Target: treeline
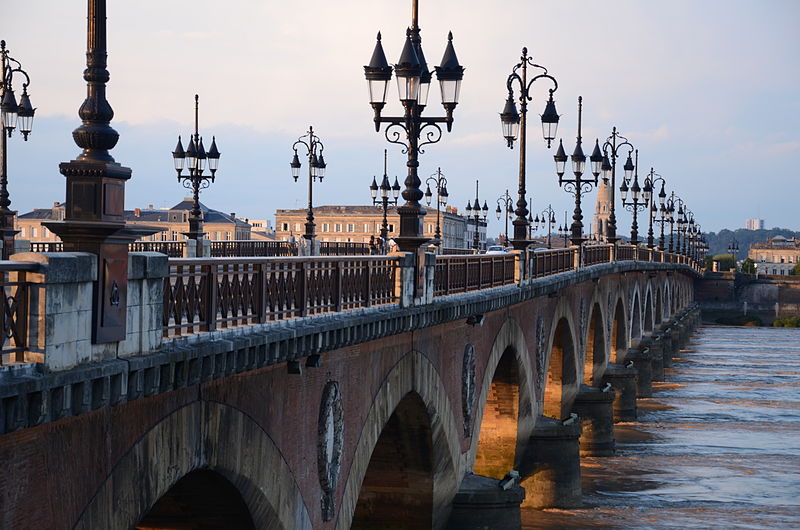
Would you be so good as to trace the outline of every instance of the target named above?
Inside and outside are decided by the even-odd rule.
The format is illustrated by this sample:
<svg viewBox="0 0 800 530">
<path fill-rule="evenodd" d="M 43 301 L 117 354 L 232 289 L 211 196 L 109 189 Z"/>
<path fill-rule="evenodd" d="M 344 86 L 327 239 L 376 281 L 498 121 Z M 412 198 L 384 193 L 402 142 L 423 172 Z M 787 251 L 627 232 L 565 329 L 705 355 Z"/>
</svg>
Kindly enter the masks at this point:
<svg viewBox="0 0 800 530">
<path fill-rule="evenodd" d="M 717 233 L 711 232 L 705 234 L 706 240 L 709 246 L 709 254 L 715 255 L 720 254 L 728 254 L 728 246 L 733 238 L 738 242 L 739 251 L 736 256 L 738 261 L 746 258 L 748 250 L 752 244 L 765 242 L 770 238 L 779 235 L 789 238 L 795 237 L 800 239 L 800 232 L 796 232 L 788 229 L 780 228 L 771 228 L 773 229 L 756 230 L 738 229 L 734 231 L 723 229 Z"/>
</svg>

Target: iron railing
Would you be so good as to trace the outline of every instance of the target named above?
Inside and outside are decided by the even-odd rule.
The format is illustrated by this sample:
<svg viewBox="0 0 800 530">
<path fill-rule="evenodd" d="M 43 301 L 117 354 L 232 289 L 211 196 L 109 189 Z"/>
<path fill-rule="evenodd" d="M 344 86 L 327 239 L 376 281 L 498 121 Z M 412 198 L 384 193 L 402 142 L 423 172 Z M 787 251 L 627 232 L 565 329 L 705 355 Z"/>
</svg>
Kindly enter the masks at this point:
<svg viewBox="0 0 800 530">
<path fill-rule="evenodd" d="M 129 252 L 157 252 L 165 254 L 169 257 L 182 257 L 184 253 L 185 243 L 181 241 L 136 241 L 129 244 Z"/>
<path fill-rule="evenodd" d="M 9 261 L 0 261 L 0 287 L 2 287 L 2 307 L 0 311 L 0 330 L 2 330 L 2 341 L 0 345 L 0 365 L 4 364 L 24 362 L 24 356 L 27 348 L 28 320 L 30 316 L 30 284 L 27 275 L 40 269 L 38 263 L 28 263 Z"/>
<path fill-rule="evenodd" d="M 297 256 L 298 252 L 297 245 L 286 241 L 246 240 L 232 240 L 228 241 L 210 241 L 211 257 L 282 257 Z"/>
<path fill-rule="evenodd" d="M 617 261 L 623 261 L 634 260 L 636 255 L 636 249 L 633 245 L 619 244 L 617 250 Z"/>
<path fill-rule="evenodd" d="M 528 266 L 528 278 L 536 278 L 568 271 L 575 269 L 576 261 L 577 248 L 565 248 L 563 249 L 558 249 L 527 252 Z"/>
<path fill-rule="evenodd" d="M 612 258 L 612 253 L 613 245 L 593 245 L 584 247 L 583 252 L 583 266 L 590 266 L 598 264 L 611 262 Z"/>
<path fill-rule="evenodd" d="M 434 296 L 440 296 L 477 290 L 515 283 L 515 268 L 516 256 L 512 254 L 486 254 L 469 256 L 455 255 L 436 255 L 434 274 Z"/>
<path fill-rule="evenodd" d="M 382 256 L 361 256 L 355 257 L 252 258 L 247 260 L 218 258 L 214 259 L 173 259 L 169 261 L 170 275 L 165 279 L 163 324 L 165 337 L 172 337 L 213 330 L 392 303 L 397 302 L 396 283 L 397 258 Z"/>
<path fill-rule="evenodd" d="M 474 249 L 452 248 L 442 247 L 441 252 L 442 255 L 474 255 L 475 253 Z"/>
<path fill-rule="evenodd" d="M 370 255 L 371 251 L 370 247 L 368 243 L 348 242 L 319 242 L 319 252 L 321 256 L 361 255 Z"/>
</svg>

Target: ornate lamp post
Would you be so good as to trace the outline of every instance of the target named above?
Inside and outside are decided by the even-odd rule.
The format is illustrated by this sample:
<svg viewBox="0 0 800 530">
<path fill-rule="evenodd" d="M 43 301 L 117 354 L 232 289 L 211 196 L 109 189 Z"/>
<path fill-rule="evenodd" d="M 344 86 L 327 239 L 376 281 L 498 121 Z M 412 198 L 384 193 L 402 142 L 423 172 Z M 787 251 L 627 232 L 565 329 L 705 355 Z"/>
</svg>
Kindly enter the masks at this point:
<svg viewBox="0 0 800 530">
<path fill-rule="evenodd" d="M 394 69 L 398 83 L 399 98 L 404 108 L 404 115 L 392 117 L 381 116 L 382 109 L 385 105 L 387 86 L 392 76 L 392 67 L 388 65 L 382 45 L 380 32 L 369 66 L 365 66 L 365 75 L 369 85 L 370 101 L 374 111 L 375 132 L 380 131 L 381 124 L 386 124 L 385 137 L 391 143 L 402 145 L 408 157 L 408 174 L 402 196 L 406 202 L 397 209 L 400 219 L 400 236 L 395 238 L 400 251 L 414 251 L 428 239 L 424 235 L 422 229 L 425 212 L 419 201 L 423 196 L 418 175 L 418 158 L 423 146 L 438 142 L 443 134 L 439 124 L 445 124 L 448 131 L 452 128 L 454 110 L 458 102 L 464 68 L 459 64 L 452 42 L 452 32 L 448 36 L 448 41 L 441 64 L 435 68 L 441 91 L 441 101 L 446 113 L 444 117 L 423 117 L 432 76 L 422 52 L 420 30 L 418 23 L 418 0 L 412 0 L 412 20 L 400 58 Z"/>
<path fill-rule="evenodd" d="M 564 224 L 559 226 L 558 231 L 558 235 L 563 238 L 564 242 L 564 247 L 566 248 L 568 244 L 568 237 L 570 233 L 569 228 L 567 222 L 568 213 L 569 212 L 565 211 L 564 216 Z"/>
<path fill-rule="evenodd" d="M 18 231 L 14 229 L 14 219 L 16 212 L 9 209 L 11 203 L 7 187 L 8 182 L 7 169 L 7 138 L 12 137 L 13 130 L 19 125 L 19 130 L 25 142 L 32 129 L 32 124 L 35 111 L 31 104 L 27 91 L 30 81 L 28 74 L 23 70 L 20 63 L 10 56 L 4 40 L 0 40 L 0 111 L 2 126 L 0 133 L 0 241 L 2 241 L 2 259 L 6 260 L 14 251 L 14 242 L 15 236 Z M 25 77 L 22 83 L 22 92 L 18 105 L 14 94 L 13 85 L 15 74 Z"/>
<path fill-rule="evenodd" d="M 661 251 L 666 250 L 665 239 L 665 223 L 670 222 L 669 201 L 664 200 L 661 205 L 651 212 L 651 215 L 658 215 L 652 222 L 659 223 L 660 227 L 660 234 L 658 247 Z M 660 193 L 659 198 L 660 200 Z"/>
<path fill-rule="evenodd" d="M 736 261 L 736 256 L 739 251 L 739 247 L 738 242 L 734 237 L 729 243 L 727 249 L 729 254 L 733 255 L 734 257 L 734 261 Z"/>
<path fill-rule="evenodd" d="M 581 194 L 591 192 L 593 185 L 597 184 L 602 159 L 599 155 L 599 146 L 596 153 L 592 155 L 591 168 L 594 180 L 582 179 L 585 168 L 586 157 L 582 149 L 581 121 L 582 117 L 582 96 L 578 97 L 578 127 L 576 147 L 571 157 L 574 179 L 568 179 L 562 178 L 565 172 L 567 159 L 563 146 L 563 141 L 560 139 L 558 151 L 554 157 L 556 164 L 556 169 L 559 179 L 559 185 L 575 197 L 575 207 L 571 229 L 571 241 L 573 245 L 580 246 L 583 241 L 583 229 L 581 203 Z"/>
<path fill-rule="evenodd" d="M 378 205 L 382 206 L 383 215 L 380 236 L 382 240 L 382 244 L 385 246 L 388 236 L 388 225 L 387 214 L 389 205 L 396 205 L 400 191 L 400 187 L 396 176 L 394 184 L 390 187 L 387 172 L 387 150 L 384 150 L 384 172 L 382 182 L 379 188 L 374 176 L 370 189 L 373 205 Z M 380 190 L 380 197 L 378 196 Z"/>
<path fill-rule="evenodd" d="M 474 222 L 475 228 L 473 236 L 473 244 L 472 248 L 477 252 L 480 250 L 479 229 L 480 223 L 486 221 L 488 214 L 488 206 L 485 200 L 483 206 L 483 207 L 480 206 L 478 190 L 479 190 L 479 181 L 476 179 L 476 194 L 473 205 L 468 201 L 466 208 L 466 216 L 469 223 L 469 219 Z"/>
<path fill-rule="evenodd" d="M 621 199 L 624 208 L 632 212 L 633 218 L 631 229 L 631 244 L 635 246 L 639 245 L 638 234 L 638 212 L 643 211 L 648 205 L 647 199 L 652 192 L 652 189 L 642 189 L 639 184 L 638 179 L 638 148 L 635 155 L 634 175 L 632 181 L 624 178 L 620 188 Z M 630 200 L 628 200 L 628 194 L 629 190 L 631 195 Z M 629 188 L 628 182 L 632 182 Z"/>
<path fill-rule="evenodd" d="M 290 165 L 294 182 L 298 181 L 302 165 L 299 159 L 297 151 L 299 146 L 305 147 L 308 160 L 308 196 L 307 219 L 305 226 L 305 232 L 303 236 L 307 241 L 312 256 L 317 254 L 314 240 L 316 236 L 313 209 L 313 183 L 322 181 L 325 175 L 326 165 L 323 154 L 324 146 L 318 136 L 314 134 L 313 127 L 309 126 L 308 133 L 300 137 L 292 146 L 294 154 Z"/>
<path fill-rule="evenodd" d="M 627 148 L 627 159 L 623 167 L 624 173 L 624 179 L 628 180 L 632 177 L 634 168 L 633 162 L 631 156 L 634 150 L 634 146 L 623 136 L 619 134 L 616 127 L 612 127 L 612 133 L 603 144 L 602 149 L 602 160 L 601 167 L 604 185 L 608 185 L 610 180 L 611 201 L 609 219 L 607 225 L 607 239 L 609 243 L 615 244 L 619 239 L 616 234 L 616 228 L 615 201 L 614 197 L 616 184 L 616 173 L 617 159 L 623 147 Z"/>
<path fill-rule="evenodd" d="M 677 243 L 675 249 L 678 254 L 683 254 L 682 240 L 688 221 L 685 214 L 685 203 L 678 196 L 675 199 L 678 206 L 675 223 L 677 224 Z"/>
<path fill-rule="evenodd" d="M 559 119 L 552 94 L 558 89 L 558 84 L 555 78 L 549 75 L 546 68 L 533 62 L 533 58 L 528 56 L 528 48 L 523 48 L 519 63 L 515 65 L 507 79 L 508 96 L 501 117 L 503 134 L 509 148 L 513 148 L 514 141 L 519 134 L 520 146 L 518 196 L 515 213 L 517 217 L 513 220 L 514 236 L 512 243 L 515 249 L 522 250 L 528 245 L 527 236 L 529 220 L 526 218 L 529 214 L 525 198 L 526 190 L 526 154 L 527 132 L 527 107 L 528 101 L 532 101 L 531 90 L 533 83 L 539 79 L 547 79 L 553 84 L 553 88 L 549 89 L 549 98 L 541 118 L 543 135 L 549 149 L 556 135 Z M 520 112 L 518 114 L 514 98 L 514 87 L 515 81 L 519 87 Z M 528 65 L 541 71 L 528 80 Z"/>
<path fill-rule="evenodd" d="M 435 234 L 436 246 L 443 247 L 440 220 L 440 207 L 446 205 L 448 197 L 447 184 L 447 179 L 441 172 L 441 168 L 437 168 L 437 172 L 426 179 L 426 190 L 424 195 L 427 205 L 430 206 L 432 202 L 432 192 L 430 186 L 432 182 L 436 190 L 436 223 Z"/>
<path fill-rule="evenodd" d="M 497 199 L 497 207 L 495 212 L 496 214 L 497 220 L 500 220 L 501 216 L 505 216 L 504 246 L 508 246 L 508 220 L 512 213 L 514 213 L 513 202 L 507 189 L 503 195 Z"/>
<path fill-rule="evenodd" d="M 555 222 L 554 211 L 551 205 L 548 205 L 548 207 L 542 211 L 540 215 L 538 214 L 533 221 L 534 225 L 538 230 L 547 227 L 547 247 L 552 249 L 551 242 L 551 231 L 555 228 L 556 220 Z"/>
<path fill-rule="evenodd" d="M 215 178 L 220 156 L 214 136 L 209 151 L 205 151 L 202 138 L 199 134 L 199 95 L 195 94 L 195 127 L 194 134 L 190 136 L 186 150 L 184 151 L 180 135 L 173 155 L 173 159 L 178 181 L 182 183 L 185 188 L 193 191 L 193 201 L 189 219 L 189 231 L 185 233 L 188 239 L 200 240 L 204 237 L 202 215 L 199 202 L 199 193 L 201 189 L 206 189 Z M 204 175 L 207 163 L 211 175 Z M 188 171 L 188 175 L 181 174 L 185 165 Z"/>
<path fill-rule="evenodd" d="M 649 221 L 647 244 L 648 248 L 653 249 L 655 245 L 653 229 L 654 215 L 661 209 L 663 210 L 666 198 L 665 187 L 665 181 L 663 177 L 653 171 L 655 170 L 651 167 L 650 173 L 645 178 L 645 200 L 648 205 Z M 658 197 L 658 208 L 653 198 L 653 192 L 655 189 L 655 184 L 660 181 L 661 187 Z M 660 246 L 663 250 L 663 222 L 660 242 Z"/>
</svg>

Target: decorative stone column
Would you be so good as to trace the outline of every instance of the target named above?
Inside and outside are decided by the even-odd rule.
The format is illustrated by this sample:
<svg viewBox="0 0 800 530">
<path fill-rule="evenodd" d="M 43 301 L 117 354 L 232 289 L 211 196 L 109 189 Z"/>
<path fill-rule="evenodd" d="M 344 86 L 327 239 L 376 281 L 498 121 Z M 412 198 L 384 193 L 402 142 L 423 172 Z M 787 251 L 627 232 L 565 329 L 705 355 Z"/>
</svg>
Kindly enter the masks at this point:
<svg viewBox="0 0 800 530">
<path fill-rule="evenodd" d="M 448 530 L 489 530 L 499 528 L 513 530 L 521 528 L 520 505 L 525 498 L 525 489 L 511 481 L 507 488 L 501 487 L 499 479 L 467 473 L 464 477 L 458 491 L 454 497 L 451 515 L 447 526 Z"/>
<path fill-rule="evenodd" d="M 573 407 L 573 411 L 578 414 L 582 430 L 580 438 L 580 456 L 612 456 L 615 451 L 614 418 L 613 404 L 616 394 L 613 388 L 609 385 L 604 389 L 582 385 L 576 397 Z"/>
<path fill-rule="evenodd" d="M 645 348 L 644 350 L 638 351 L 634 354 L 629 356 L 627 359 L 632 362 L 637 373 L 636 382 L 636 397 L 652 397 L 652 370 L 651 357 L 649 348 Z"/>
</svg>

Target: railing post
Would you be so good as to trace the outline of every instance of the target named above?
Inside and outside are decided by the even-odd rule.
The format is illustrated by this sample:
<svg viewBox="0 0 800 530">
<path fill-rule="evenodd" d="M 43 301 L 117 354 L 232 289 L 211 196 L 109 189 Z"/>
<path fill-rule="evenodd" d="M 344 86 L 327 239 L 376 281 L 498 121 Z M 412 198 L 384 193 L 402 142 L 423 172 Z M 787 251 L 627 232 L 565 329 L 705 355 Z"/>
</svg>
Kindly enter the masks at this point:
<svg viewBox="0 0 800 530">
<path fill-rule="evenodd" d="M 299 275 L 299 289 L 300 307 L 300 316 L 307 316 L 308 312 L 308 277 L 307 262 L 299 262 L 300 269 L 298 273 Z"/>
<path fill-rule="evenodd" d="M 374 262 L 372 260 L 368 260 L 364 262 L 366 271 L 365 286 L 365 292 L 366 290 L 365 299 L 365 306 L 369 308 L 372 304 L 372 275 L 374 266 Z"/>
<path fill-rule="evenodd" d="M 217 266 L 213 263 L 202 266 L 207 269 L 205 275 L 207 283 L 206 288 L 206 328 L 208 331 L 212 331 L 216 329 L 217 304 Z"/>
<path fill-rule="evenodd" d="M 337 312 L 342 310 L 343 304 L 342 299 L 343 295 L 342 290 L 342 261 L 339 257 L 335 262 L 335 278 L 334 282 L 335 296 L 335 306 Z"/>
<path fill-rule="evenodd" d="M 257 304 L 258 308 L 258 323 L 264 323 L 267 321 L 267 295 L 266 291 L 267 287 L 267 276 L 266 272 L 267 264 L 262 262 L 258 267 L 257 272 L 257 291 L 259 299 Z"/>
</svg>

